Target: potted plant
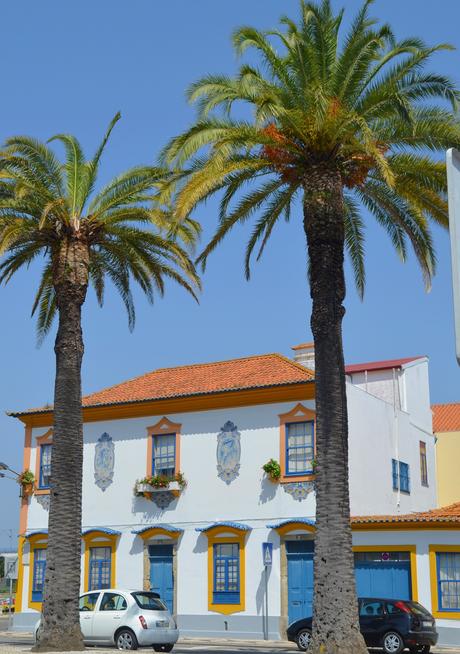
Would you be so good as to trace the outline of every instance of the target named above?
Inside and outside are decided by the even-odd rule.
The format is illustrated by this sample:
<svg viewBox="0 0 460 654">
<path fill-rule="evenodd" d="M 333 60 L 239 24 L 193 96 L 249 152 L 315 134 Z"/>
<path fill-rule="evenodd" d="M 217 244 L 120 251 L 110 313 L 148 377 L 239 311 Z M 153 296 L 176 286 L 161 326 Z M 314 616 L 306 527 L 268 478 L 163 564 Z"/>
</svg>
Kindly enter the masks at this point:
<svg viewBox="0 0 460 654">
<path fill-rule="evenodd" d="M 31 470 L 27 469 L 22 472 L 18 477 L 17 481 L 21 487 L 21 497 L 28 497 L 32 495 L 34 490 L 35 476 Z"/>
<path fill-rule="evenodd" d="M 267 475 L 270 481 L 274 483 L 279 482 L 281 475 L 281 468 L 279 463 L 275 460 L 272 457 L 268 462 L 263 465 L 262 468 Z"/>
<path fill-rule="evenodd" d="M 148 476 L 136 481 L 134 492 L 135 496 L 142 497 L 151 498 L 151 494 L 157 492 L 171 492 L 176 495 L 179 495 L 182 490 L 186 487 L 187 483 L 182 472 L 178 472 L 172 478 L 164 475 L 158 475 Z"/>
</svg>

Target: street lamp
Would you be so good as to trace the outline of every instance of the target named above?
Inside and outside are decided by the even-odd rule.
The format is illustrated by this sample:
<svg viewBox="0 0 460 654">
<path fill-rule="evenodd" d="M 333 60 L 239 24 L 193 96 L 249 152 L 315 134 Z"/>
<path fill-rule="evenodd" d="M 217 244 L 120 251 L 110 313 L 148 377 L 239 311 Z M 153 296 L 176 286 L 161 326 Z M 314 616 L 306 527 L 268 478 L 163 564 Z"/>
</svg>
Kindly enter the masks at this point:
<svg viewBox="0 0 460 654">
<path fill-rule="evenodd" d="M 5 470 L 10 472 L 17 476 L 19 476 L 19 473 L 15 471 L 11 468 L 5 463 L 4 462 L 0 462 L 0 470 Z M 3 474 L 2 476 L 4 476 Z"/>
</svg>

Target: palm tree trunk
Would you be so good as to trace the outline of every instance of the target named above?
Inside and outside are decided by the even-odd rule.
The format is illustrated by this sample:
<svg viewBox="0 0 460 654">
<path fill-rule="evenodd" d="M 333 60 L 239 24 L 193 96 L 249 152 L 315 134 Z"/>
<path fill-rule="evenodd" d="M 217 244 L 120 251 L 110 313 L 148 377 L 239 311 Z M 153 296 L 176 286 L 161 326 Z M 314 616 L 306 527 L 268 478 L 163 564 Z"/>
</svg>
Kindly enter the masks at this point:
<svg viewBox="0 0 460 654">
<path fill-rule="evenodd" d="M 354 654 L 367 652 L 359 627 L 351 536 L 348 472 L 348 423 L 344 363 L 341 327 L 345 310 L 342 303 L 345 297 L 343 194 L 342 183 L 339 172 L 317 168 L 304 184 L 304 224 L 309 256 L 310 291 L 313 303 L 311 321 L 315 352 L 316 414 L 316 525 L 314 571 L 313 626 L 312 652 L 324 654 Z"/>
<path fill-rule="evenodd" d="M 81 325 L 81 308 L 87 292 L 89 255 L 87 245 L 74 237 L 63 245 L 54 262 L 55 291 L 59 314 L 59 325 L 55 343 L 56 365 L 52 461 L 48 542 L 42 619 L 37 644 L 33 651 L 67 651 L 84 649 L 79 617 L 78 602 L 80 592 L 83 438 L 81 400 L 81 368 L 84 349 Z"/>
</svg>

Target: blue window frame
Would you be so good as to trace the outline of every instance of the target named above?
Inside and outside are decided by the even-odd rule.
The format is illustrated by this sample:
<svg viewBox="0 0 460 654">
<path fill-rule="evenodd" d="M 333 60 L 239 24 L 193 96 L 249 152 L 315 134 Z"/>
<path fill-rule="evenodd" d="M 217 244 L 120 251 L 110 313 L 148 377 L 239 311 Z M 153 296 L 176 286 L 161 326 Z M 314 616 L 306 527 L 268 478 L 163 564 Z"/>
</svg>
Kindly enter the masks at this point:
<svg viewBox="0 0 460 654">
<path fill-rule="evenodd" d="M 239 543 L 219 543 L 221 544 L 214 544 L 213 556 L 214 554 L 213 604 L 239 604 L 240 600 L 240 575 L 239 552 Z"/>
<path fill-rule="evenodd" d="M 286 475 L 296 475 L 309 474 L 313 472 L 314 447 L 314 425 L 313 421 L 305 421 L 307 422 L 286 423 Z"/>
<path fill-rule="evenodd" d="M 392 459 L 392 476 L 393 490 L 400 490 L 401 492 L 410 493 L 410 476 L 409 465 L 398 460 Z"/>
<path fill-rule="evenodd" d="M 43 602 L 43 593 L 46 565 L 46 548 L 34 549 L 33 570 L 32 599 L 33 602 Z"/>
<path fill-rule="evenodd" d="M 392 474 L 393 486 L 393 490 L 398 490 L 399 488 L 399 468 L 398 461 L 394 459 L 392 459 Z"/>
<path fill-rule="evenodd" d="M 152 460 L 152 475 L 163 475 L 170 478 L 173 478 L 175 474 L 176 462 L 176 434 L 162 434 L 152 436 L 153 440 L 153 444 L 152 451 L 153 455 Z"/>
<path fill-rule="evenodd" d="M 46 489 L 50 487 L 51 470 L 52 444 L 45 444 L 40 446 L 40 464 L 39 487 L 41 489 Z"/>
<path fill-rule="evenodd" d="M 92 590 L 110 588 L 111 584 L 111 547 L 90 547 L 89 564 L 89 569 L 88 590 Z"/>
<path fill-rule="evenodd" d="M 437 562 L 438 603 L 438 609 L 441 611 L 460 611 L 460 552 L 437 552 Z"/>
</svg>

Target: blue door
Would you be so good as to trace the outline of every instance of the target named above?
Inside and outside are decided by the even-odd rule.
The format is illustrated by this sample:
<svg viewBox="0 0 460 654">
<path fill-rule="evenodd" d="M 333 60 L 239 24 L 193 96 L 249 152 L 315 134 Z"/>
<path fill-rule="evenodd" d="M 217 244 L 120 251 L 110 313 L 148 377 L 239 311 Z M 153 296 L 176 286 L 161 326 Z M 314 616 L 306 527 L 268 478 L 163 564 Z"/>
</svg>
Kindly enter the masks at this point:
<svg viewBox="0 0 460 654">
<path fill-rule="evenodd" d="M 411 576 L 409 554 L 405 552 L 377 553 L 366 553 L 355 554 L 355 571 L 358 597 L 368 597 L 409 600 L 411 599 Z"/>
<path fill-rule="evenodd" d="M 301 618 L 312 615 L 313 587 L 313 565 L 314 541 L 286 541 L 287 564 L 288 580 L 288 619 L 289 623 Z"/>
<path fill-rule="evenodd" d="M 174 600 L 173 556 L 173 545 L 151 545 L 149 548 L 150 570 L 150 589 L 159 594 L 162 600 L 166 605 L 172 614 L 174 610 L 173 604 Z"/>
</svg>

